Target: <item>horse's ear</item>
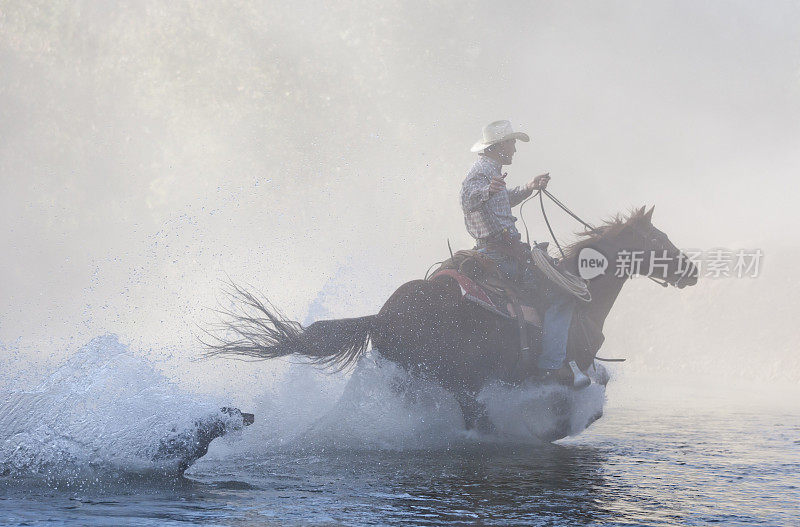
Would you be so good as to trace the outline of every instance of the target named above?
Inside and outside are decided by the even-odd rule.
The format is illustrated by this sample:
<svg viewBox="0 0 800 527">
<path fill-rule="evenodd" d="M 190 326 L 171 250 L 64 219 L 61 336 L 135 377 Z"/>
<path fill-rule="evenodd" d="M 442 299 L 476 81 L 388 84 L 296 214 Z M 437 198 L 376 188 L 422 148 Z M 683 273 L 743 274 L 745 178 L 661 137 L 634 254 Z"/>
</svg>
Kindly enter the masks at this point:
<svg viewBox="0 0 800 527">
<path fill-rule="evenodd" d="M 649 222 L 651 222 L 654 209 L 654 205 L 644 214 L 644 218 Z"/>
</svg>

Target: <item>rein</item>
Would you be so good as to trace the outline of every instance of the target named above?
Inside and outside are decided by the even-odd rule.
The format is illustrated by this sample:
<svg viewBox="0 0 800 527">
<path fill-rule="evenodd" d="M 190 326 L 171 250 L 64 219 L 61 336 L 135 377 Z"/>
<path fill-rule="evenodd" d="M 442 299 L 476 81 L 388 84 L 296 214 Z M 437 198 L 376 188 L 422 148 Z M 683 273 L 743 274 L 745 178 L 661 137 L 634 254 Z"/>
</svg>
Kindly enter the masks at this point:
<svg viewBox="0 0 800 527">
<path fill-rule="evenodd" d="M 565 254 L 560 244 L 555 235 L 550 223 L 544 206 L 543 195 L 545 195 L 560 208 L 590 231 L 594 232 L 597 229 L 583 220 L 550 192 L 545 189 L 539 189 L 536 193 L 525 200 L 520 206 L 519 213 L 525 229 L 526 241 L 530 245 L 530 240 L 528 228 L 522 210 L 523 206 L 532 199 L 539 197 L 541 212 L 550 234 L 558 249 L 563 259 L 566 259 Z M 663 287 L 668 287 L 669 283 L 665 280 L 660 280 L 650 276 L 646 277 Z M 628 278 L 632 277 L 629 273 Z"/>
<path fill-rule="evenodd" d="M 596 229 L 582 219 L 548 191 L 545 189 L 539 189 L 535 194 L 524 201 L 520 206 L 520 215 L 525 228 L 526 238 L 526 242 L 530 244 L 529 232 L 527 226 L 522 210 L 523 206 L 532 199 L 539 197 L 541 212 L 551 236 L 563 258 L 565 258 L 565 254 L 557 239 L 551 226 L 544 206 L 543 195 L 547 195 L 553 202 L 573 218 L 580 223 L 590 231 L 595 231 Z"/>
</svg>

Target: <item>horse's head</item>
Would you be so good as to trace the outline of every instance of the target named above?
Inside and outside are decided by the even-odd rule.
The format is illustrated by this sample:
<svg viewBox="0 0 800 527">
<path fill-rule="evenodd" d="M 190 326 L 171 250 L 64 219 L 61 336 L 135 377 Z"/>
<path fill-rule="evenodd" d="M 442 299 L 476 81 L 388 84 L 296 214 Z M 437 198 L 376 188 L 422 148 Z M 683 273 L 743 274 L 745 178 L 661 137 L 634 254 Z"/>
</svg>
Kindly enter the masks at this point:
<svg viewBox="0 0 800 527">
<path fill-rule="evenodd" d="M 601 251 L 610 260 L 609 265 L 617 268 L 617 272 L 624 276 L 637 274 L 650 277 L 680 288 L 697 284 L 698 267 L 681 251 L 673 244 L 667 235 L 652 224 L 654 206 L 647 210 L 645 206 L 635 210 L 626 218 L 618 217 L 593 230 L 585 233 L 588 238 L 576 244 L 576 249 L 584 246 L 603 247 Z"/>
</svg>

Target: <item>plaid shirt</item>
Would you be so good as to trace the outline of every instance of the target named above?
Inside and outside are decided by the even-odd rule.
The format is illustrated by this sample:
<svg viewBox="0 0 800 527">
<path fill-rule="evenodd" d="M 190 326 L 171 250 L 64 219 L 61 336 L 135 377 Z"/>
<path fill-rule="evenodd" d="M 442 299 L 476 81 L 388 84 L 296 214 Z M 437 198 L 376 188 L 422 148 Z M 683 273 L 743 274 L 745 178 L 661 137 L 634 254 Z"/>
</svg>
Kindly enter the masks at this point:
<svg viewBox="0 0 800 527">
<path fill-rule="evenodd" d="M 477 240 L 489 238 L 506 230 L 513 235 L 518 232 L 514 224 L 518 218 L 513 216 L 511 208 L 517 205 L 532 194 L 532 190 L 525 190 L 518 187 L 490 194 L 489 185 L 492 177 L 501 177 L 501 162 L 484 155 L 479 155 L 478 159 L 474 164 L 462 184 L 461 197 L 461 203 L 464 214 L 466 228 L 471 236 Z"/>
</svg>

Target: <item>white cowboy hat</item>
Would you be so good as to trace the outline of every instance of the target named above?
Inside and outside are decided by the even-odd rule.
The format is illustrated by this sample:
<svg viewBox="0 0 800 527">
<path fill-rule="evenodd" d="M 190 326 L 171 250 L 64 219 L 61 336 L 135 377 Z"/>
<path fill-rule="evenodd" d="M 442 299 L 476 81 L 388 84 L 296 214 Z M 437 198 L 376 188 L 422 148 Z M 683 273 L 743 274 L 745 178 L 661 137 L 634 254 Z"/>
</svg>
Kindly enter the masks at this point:
<svg viewBox="0 0 800 527">
<path fill-rule="evenodd" d="M 514 139 L 518 139 L 527 143 L 530 139 L 527 134 L 520 132 L 514 132 L 511 125 L 510 121 L 506 120 L 500 120 L 491 123 L 483 128 L 483 138 L 472 146 L 471 152 L 478 152 L 482 151 L 491 145 L 507 140 Z"/>
</svg>

